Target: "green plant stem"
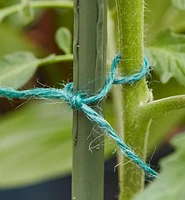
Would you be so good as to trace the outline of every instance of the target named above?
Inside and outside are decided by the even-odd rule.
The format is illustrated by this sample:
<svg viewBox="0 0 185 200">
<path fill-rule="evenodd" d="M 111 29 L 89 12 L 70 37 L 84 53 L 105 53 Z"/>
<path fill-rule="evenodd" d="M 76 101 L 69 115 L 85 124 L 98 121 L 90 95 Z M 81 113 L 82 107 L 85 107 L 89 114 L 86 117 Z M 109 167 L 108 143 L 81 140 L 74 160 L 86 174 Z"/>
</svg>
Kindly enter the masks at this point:
<svg viewBox="0 0 185 200">
<path fill-rule="evenodd" d="M 143 118 L 144 120 L 147 119 L 156 117 L 162 115 L 166 113 L 174 110 L 185 109 L 185 95 L 176 95 L 178 96 L 174 96 L 165 98 L 158 100 L 153 101 L 144 105 L 140 106 L 140 112 L 139 116 Z"/>
<path fill-rule="evenodd" d="M 103 87 L 105 80 L 106 52 L 106 32 L 107 10 L 107 4 L 106 0 L 76 0 L 74 3 L 74 73 L 73 77 L 74 79 L 74 91 L 89 92 L 89 94 L 93 94 Z M 102 145 L 98 146 L 104 139 L 101 131 L 96 128 L 92 122 L 89 121 L 83 113 L 74 110 L 73 119 L 73 158 L 72 181 L 72 199 L 81 200 L 102 200 L 104 191 L 104 149 Z M 93 107 L 98 111 L 95 104 Z M 92 152 L 89 150 L 92 149 Z"/>
<path fill-rule="evenodd" d="M 144 44 L 143 40 L 144 24 L 144 0 L 136 0 L 132 1 L 128 0 L 116 0 L 117 13 L 118 23 L 118 33 L 119 47 L 122 58 L 121 67 L 123 73 L 128 75 L 140 70 L 143 63 L 143 54 Z M 137 117 L 139 110 L 139 105 L 144 105 L 150 99 L 149 95 L 150 96 L 145 79 L 144 79 L 133 85 L 124 85 L 123 92 L 123 105 L 124 119 L 123 124 L 124 136 L 124 140 L 144 161 L 146 156 L 146 148 L 148 129 L 150 123 L 149 119 L 144 121 Z M 119 166 L 119 174 L 123 174 L 123 177 L 119 177 L 120 189 L 120 193 L 119 200 L 131 200 L 139 191 L 143 189 L 144 181 L 144 175 L 142 171 L 132 162 L 126 158 L 124 158 L 124 164 Z"/>
<path fill-rule="evenodd" d="M 58 55 L 52 55 L 54 54 L 47 56 L 49 57 L 39 59 L 39 65 L 37 66 L 41 67 L 39 66 L 44 66 L 50 64 L 56 63 L 63 62 L 73 61 L 73 56 L 72 54 Z"/>
<path fill-rule="evenodd" d="M 51 1 L 34 1 L 30 2 L 30 6 L 34 8 L 53 8 L 51 7 L 56 8 L 65 8 L 72 9 L 73 7 L 73 1 L 65 0 L 59 1 L 55 1 L 49 0 Z"/>
<path fill-rule="evenodd" d="M 73 2 L 71 1 L 67 1 L 67 0 L 65 1 L 30 1 L 29 6 L 32 8 L 52 8 L 50 7 L 57 8 L 65 8 L 72 9 L 73 7 Z M 20 3 L 21 4 L 18 4 L 4 8 L 0 9 L 0 21 L 1 21 L 6 17 L 14 13 L 19 12 L 23 9 L 24 9 L 24 4 Z"/>
</svg>

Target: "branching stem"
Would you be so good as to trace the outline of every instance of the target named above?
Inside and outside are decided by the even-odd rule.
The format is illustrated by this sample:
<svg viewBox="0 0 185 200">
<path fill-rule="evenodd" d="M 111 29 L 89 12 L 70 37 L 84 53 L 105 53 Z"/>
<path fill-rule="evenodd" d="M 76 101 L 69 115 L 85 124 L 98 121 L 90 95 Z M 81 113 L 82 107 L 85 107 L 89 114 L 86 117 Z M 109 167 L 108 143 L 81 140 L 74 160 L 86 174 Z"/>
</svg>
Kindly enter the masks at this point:
<svg viewBox="0 0 185 200">
<path fill-rule="evenodd" d="M 47 1 L 31 1 L 29 4 L 30 7 L 33 8 L 52 8 L 50 7 L 57 8 L 65 8 L 72 9 L 73 7 L 73 1 L 66 1 L 68 0 L 62 1 L 49 1 L 45 0 Z M 19 4 L 14 5 L 4 8 L 0 9 L 0 22 L 4 20 L 4 18 L 8 16 L 17 12 L 19 12 L 23 9 L 25 5 L 21 3 Z"/>
<path fill-rule="evenodd" d="M 68 54 L 64 55 L 49 55 L 48 57 L 39 59 L 39 66 L 44 66 L 50 64 L 56 63 L 63 62 L 73 61 L 73 55 L 71 54 Z"/>
<path fill-rule="evenodd" d="M 177 95 L 179 96 L 174 96 L 165 98 L 158 100 L 153 101 L 141 106 L 140 107 L 139 117 L 142 117 L 143 120 L 153 118 L 164 114 L 165 113 L 169 112 L 174 110 L 185 109 L 185 95 Z"/>
</svg>

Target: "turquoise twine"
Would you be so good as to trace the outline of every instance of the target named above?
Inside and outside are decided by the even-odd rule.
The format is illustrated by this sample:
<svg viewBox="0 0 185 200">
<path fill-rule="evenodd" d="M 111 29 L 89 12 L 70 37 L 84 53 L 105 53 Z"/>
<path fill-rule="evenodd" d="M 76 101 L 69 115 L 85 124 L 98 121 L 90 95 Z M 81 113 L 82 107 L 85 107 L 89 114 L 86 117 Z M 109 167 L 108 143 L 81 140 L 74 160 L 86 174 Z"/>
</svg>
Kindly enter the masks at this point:
<svg viewBox="0 0 185 200">
<path fill-rule="evenodd" d="M 147 164 L 138 157 L 131 148 L 126 145 L 123 141 L 116 133 L 109 123 L 100 115 L 87 105 L 98 102 L 106 96 L 110 90 L 113 84 L 131 84 L 142 79 L 149 71 L 149 67 L 148 60 L 144 57 L 144 64 L 140 72 L 133 75 L 120 78 L 115 78 L 116 69 L 121 59 L 120 54 L 117 54 L 112 63 L 111 68 L 109 75 L 106 79 L 106 82 L 102 90 L 96 95 L 88 97 L 85 93 L 77 92 L 73 92 L 73 83 L 66 84 L 63 89 L 47 88 L 35 88 L 27 90 L 19 91 L 12 88 L 0 88 L 0 97 L 4 97 L 9 99 L 18 98 L 22 99 L 33 98 L 57 99 L 63 100 L 67 103 L 69 107 L 81 111 L 86 115 L 89 120 L 95 123 L 111 137 L 117 144 L 121 148 L 123 153 L 139 166 L 140 168 L 144 170 L 147 175 L 154 178 L 158 176 L 157 172 L 156 172 Z"/>
</svg>

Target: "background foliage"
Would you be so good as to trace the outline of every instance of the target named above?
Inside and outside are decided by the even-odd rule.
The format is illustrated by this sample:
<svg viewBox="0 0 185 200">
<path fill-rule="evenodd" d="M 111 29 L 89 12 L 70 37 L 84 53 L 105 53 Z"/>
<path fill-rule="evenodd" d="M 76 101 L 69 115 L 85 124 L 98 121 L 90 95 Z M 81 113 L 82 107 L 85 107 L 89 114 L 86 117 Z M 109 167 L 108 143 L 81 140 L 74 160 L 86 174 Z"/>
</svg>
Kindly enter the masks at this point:
<svg viewBox="0 0 185 200">
<path fill-rule="evenodd" d="M 1 114 L 0 121 L 0 187 L 14 187 L 23 186 L 70 173 L 72 156 L 71 149 L 71 111 L 65 106 L 59 102 L 50 102 L 46 101 L 42 102 L 36 100 L 26 102 L 16 100 L 12 102 L 1 98 L 0 110 Z M 49 9 L 33 9 L 26 5 L 20 13 L 15 13 L 5 18 L 3 10 L 0 10 L 0 17 L 1 21 L 0 28 L 0 84 L 4 86 L 10 86 L 16 88 L 29 88 L 38 86 L 51 87 L 61 87 L 61 83 L 72 81 L 72 60 L 69 59 L 61 63 L 55 63 L 54 58 L 58 55 L 71 54 L 72 49 L 73 17 L 71 9 L 61 9 L 57 8 Z M 148 85 L 153 91 L 153 98 L 158 99 L 169 96 L 180 94 L 184 94 L 185 88 L 185 23 L 184 19 L 185 15 L 185 1 L 171 0 L 157 1 L 146 0 L 145 17 L 146 22 L 145 27 L 146 46 L 145 53 L 149 58 L 153 69 L 152 77 L 149 77 Z M 183 157 L 185 150 L 183 147 L 184 135 L 174 140 L 176 152 L 171 156 L 163 161 L 161 167 L 161 177 L 147 188 L 143 195 L 136 199 L 144 199 L 153 194 L 151 199 L 170 199 L 170 195 L 180 200 L 184 195 L 183 188 L 176 186 L 178 189 L 171 190 L 171 194 L 167 196 L 168 188 L 174 187 L 170 184 L 183 185 L 183 176 L 180 175 L 183 169 Z M 170 140 L 171 136 L 184 126 L 185 110 L 180 110 L 169 113 L 154 119 L 151 125 L 148 148 L 149 156 L 157 146 Z M 113 119 L 112 113 L 111 98 L 107 98 L 105 110 L 107 119 L 112 123 Z M 111 157 L 116 147 L 108 139 L 105 141 L 106 149 L 105 154 L 107 158 Z M 19 0 L 15 0 L 7 1 L 5 0 L 0 2 L 0 7 L 3 8 L 17 4 L 21 4 Z M 115 17 L 115 6 L 114 1 L 109 0 L 109 10 L 114 21 Z M 155 193 L 162 188 L 165 189 L 160 193 Z M 111 55 L 108 59 L 108 61 L 115 56 Z M 175 167 L 176 173 L 171 172 Z M 46 57 L 51 54 L 56 54 L 53 56 Z M 179 177 L 182 182 L 178 183 Z M 23 4 L 28 1 L 22 1 Z"/>
</svg>

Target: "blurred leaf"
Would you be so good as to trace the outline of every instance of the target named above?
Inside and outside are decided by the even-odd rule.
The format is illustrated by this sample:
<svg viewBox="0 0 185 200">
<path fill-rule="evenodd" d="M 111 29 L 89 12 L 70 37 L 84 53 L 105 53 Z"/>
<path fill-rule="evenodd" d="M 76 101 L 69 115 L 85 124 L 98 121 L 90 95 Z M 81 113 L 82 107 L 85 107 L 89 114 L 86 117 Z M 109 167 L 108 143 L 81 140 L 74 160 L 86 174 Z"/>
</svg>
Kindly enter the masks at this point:
<svg viewBox="0 0 185 200">
<path fill-rule="evenodd" d="M 22 33 L 21 33 L 14 29 L 6 25 L 2 24 L 1 23 L 0 30 L 0 56 L 5 56 L 3 55 L 8 54 L 15 51 L 20 51 L 31 50 L 38 53 L 38 49 L 34 48 L 34 45 L 23 37 Z"/>
<path fill-rule="evenodd" d="M 71 172 L 72 164 L 72 111 L 65 105 L 61 104 L 61 102 L 54 101 L 47 103 L 41 102 L 34 102 L 19 109 L 12 113 L 8 114 L 0 119 L 0 164 L 0 188 L 14 187 L 18 187 L 27 185 L 64 175 Z M 112 153 L 113 147 L 106 138 L 105 158 L 109 158 Z"/>
<path fill-rule="evenodd" d="M 15 88 L 19 88 L 25 84 L 33 75 L 34 74 L 39 63 L 39 61 L 32 53 L 26 52 L 15 52 L 15 53 L 7 55 L 2 59 L 0 59 L 0 85 L 3 86 L 7 86 Z"/>
<path fill-rule="evenodd" d="M 171 0 L 162 0 L 164 1 L 158 0 L 146 0 L 145 3 L 145 25 L 146 42 L 150 44 L 153 40 L 157 34 L 166 28 L 168 28 L 171 23 L 171 15 L 173 18 L 173 14 L 171 11 L 169 17 L 169 11 L 171 4 Z"/>
<path fill-rule="evenodd" d="M 70 30 L 64 27 L 62 27 L 58 29 L 55 36 L 56 41 L 60 49 L 64 51 L 64 53 L 68 54 L 71 53 L 72 37 Z"/>
<path fill-rule="evenodd" d="M 181 20 L 185 18 L 185 12 L 183 11 L 179 11 L 177 15 L 176 14 L 176 18 L 175 16 L 172 22 L 172 25 L 169 27 L 171 28 L 173 32 L 183 34 L 185 33 L 185 20 Z"/>
<path fill-rule="evenodd" d="M 154 0 L 146 0 L 145 3 L 145 24 L 146 24 L 145 28 L 146 40 L 147 44 L 151 44 L 151 43 L 156 36 L 158 34 L 162 31 L 168 28 L 172 29 L 174 32 L 178 33 L 182 33 L 185 29 L 185 22 L 184 18 L 185 16 L 185 12 L 182 11 L 177 9 L 173 6 L 172 5 L 172 0 L 163 0 L 165 1 L 158 0 L 152 1 Z"/>
<path fill-rule="evenodd" d="M 7 86 L 15 88 L 19 88 L 25 84 L 33 75 L 38 67 L 57 62 L 68 61 L 73 59 L 73 58 L 72 54 L 63 55 L 57 56 L 54 54 L 52 54 L 44 58 L 38 59 L 31 53 L 29 52 L 15 52 L 15 53 L 3 56 L 5 57 L 1 59 L 0 60 L 0 85 L 3 86 Z"/>
<path fill-rule="evenodd" d="M 166 140 L 168 139 L 168 136 L 172 134 L 175 129 L 180 126 L 184 123 L 185 114 L 185 110 L 183 109 L 184 110 L 179 110 L 173 111 L 169 113 L 164 113 L 164 115 L 156 118 L 152 120 L 152 123 L 150 127 L 150 131 L 148 139 L 148 156 L 152 155 L 151 154 L 155 149 L 158 146 Z"/>
<path fill-rule="evenodd" d="M 34 18 L 34 9 L 30 7 L 29 2 L 31 1 L 29 0 L 21 0 L 23 9 L 20 11 L 21 19 L 22 20 L 24 21 L 24 24 L 27 24 L 31 22 Z"/>
<path fill-rule="evenodd" d="M 172 2 L 173 6 L 174 6 L 179 9 L 181 10 L 185 10 L 185 0 L 172 0 Z"/>
<path fill-rule="evenodd" d="M 0 119 L 0 127 L 1 131 L 0 136 L 0 187 L 16 187 L 51 178 L 68 173 L 71 168 L 72 151 L 71 150 L 72 145 L 71 136 L 71 122 L 72 112 L 62 105 L 56 102 L 50 103 L 37 103 L 35 102 L 20 109 Z"/>
<path fill-rule="evenodd" d="M 181 85 L 185 86 L 185 37 L 184 35 L 176 34 L 169 31 L 171 30 L 166 30 L 158 35 L 149 48 L 149 52 L 152 58 L 156 61 L 156 65 L 154 69 L 155 71 L 159 76 L 162 83 L 168 82 L 173 76 Z"/>
<path fill-rule="evenodd" d="M 5 0 L 0 0 L 0 8 L 6 7 L 20 3 L 20 0 L 7 0 L 9 1 Z"/>
<path fill-rule="evenodd" d="M 185 176 L 184 171 L 185 161 L 184 156 L 185 158 L 185 134 L 184 134 L 177 136 L 173 139 L 172 143 L 176 149 L 176 152 L 166 158 L 163 159 L 161 163 L 161 167 L 162 169 L 160 174 L 158 178 L 146 188 L 146 190 L 138 196 L 135 200 L 165 200 L 163 199 L 169 200 L 173 200 L 175 199 L 180 200 L 184 200 L 185 194 L 184 186 L 185 184 Z"/>
</svg>

